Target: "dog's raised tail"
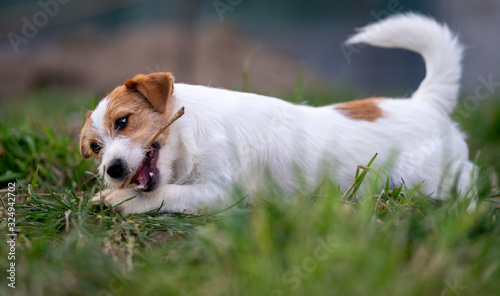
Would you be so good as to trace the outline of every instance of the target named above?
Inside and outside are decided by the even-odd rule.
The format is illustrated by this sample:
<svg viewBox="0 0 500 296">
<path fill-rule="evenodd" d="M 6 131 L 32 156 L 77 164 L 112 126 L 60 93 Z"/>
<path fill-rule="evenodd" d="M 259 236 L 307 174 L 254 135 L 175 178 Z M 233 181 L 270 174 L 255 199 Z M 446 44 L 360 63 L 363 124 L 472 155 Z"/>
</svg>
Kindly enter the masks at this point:
<svg viewBox="0 0 500 296">
<path fill-rule="evenodd" d="M 365 43 L 375 46 L 394 48 L 403 48 L 422 54 L 426 67 L 426 76 L 416 91 L 412 94 L 412 99 L 427 101 L 438 109 L 450 115 L 457 102 L 461 72 L 462 46 L 456 37 L 446 25 L 442 25 L 430 18 L 413 13 L 395 15 L 381 21 L 359 29 L 358 33 L 348 39 L 345 44 Z"/>
</svg>

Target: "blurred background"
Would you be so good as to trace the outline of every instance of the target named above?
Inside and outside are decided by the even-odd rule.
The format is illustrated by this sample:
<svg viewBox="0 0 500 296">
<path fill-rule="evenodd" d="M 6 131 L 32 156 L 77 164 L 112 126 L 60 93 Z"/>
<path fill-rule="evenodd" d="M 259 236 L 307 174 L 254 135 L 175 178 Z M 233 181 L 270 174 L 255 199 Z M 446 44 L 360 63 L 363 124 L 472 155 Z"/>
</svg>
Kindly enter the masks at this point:
<svg viewBox="0 0 500 296">
<path fill-rule="evenodd" d="M 357 28 L 399 12 L 418 11 L 448 24 L 466 46 L 461 97 L 453 116 L 467 135 L 471 159 L 479 166 L 478 197 L 492 200 L 483 205 L 500 205 L 500 0 L 101 0 L 0 0 L 0 195 L 5 197 L 12 181 L 20 188 L 14 213 L 4 203 L 0 209 L 0 271 L 9 269 L 11 247 L 3 238 L 14 214 L 17 219 L 17 289 L 7 294 L 7 276 L 0 276 L 0 295 L 278 295 L 291 293 L 297 295 L 498 295 L 500 274 L 500 230 L 497 211 L 466 211 L 461 200 L 437 207 L 420 198 L 412 199 L 413 190 L 406 191 L 404 200 L 382 192 L 344 204 L 335 184 L 326 184 L 310 195 L 300 193 L 292 202 L 278 203 L 271 195 L 251 210 L 243 209 L 245 201 L 226 214 L 208 211 L 206 215 L 157 215 L 153 213 L 123 218 L 104 210 L 92 212 L 86 200 L 101 188 L 95 159 L 85 160 L 79 154 L 79 137 L 86 111 L 93 108 L 97 101 L 126 79 L 140 73 L 171 71 L 178 81 L 255 92 L 314 105 L 322 105 L 372 96 L 406 96 L 416 89 L 426 73 L 421 56 L 404 50 L 367 47 L 344 48 L 343 43 Z M 429 154 L 436 146 L 435 132 L 428 135 L 432 138 L 415 140 L 415 149 Z M 319 245 L 332 250 L 326 258 L 318 259 Z"/>
<path fill-rule="evenodd" d="M 464 63 L 463 92 L 472 93 L 481 82 L 480 77 L 500 82 L 500 61 L 498 53 L 500 46 L 500 0 L 471 1 L 461 0 L 353 0 L 349 1 L 295 0 L 109 0 L 1 0 L 0 5 L 0 100 L 13 100 L 39 90 L 68 90 L 103 96 L 114 87 L 136 74 L 170 70 L 179 82 L 208 85 L 227 88 L 241 88 L 245 80 L 251 90 L 271 95 L 283 96 L 284 90 L 292 90 L 299 79 L 304 79 L 306 87 L 352 88 L 355 96 L 388 95 L 403 96 L 416 88 L 425 74 L 422 59 L 415 54 L 398 49 L 358 48 L 352 52 L 341 44 L 358 27 L 398 12 L 420 11 L 450 25 L 467 47 Z M 336 98 L 342 100 L 353 98 Z"/>
</svg>

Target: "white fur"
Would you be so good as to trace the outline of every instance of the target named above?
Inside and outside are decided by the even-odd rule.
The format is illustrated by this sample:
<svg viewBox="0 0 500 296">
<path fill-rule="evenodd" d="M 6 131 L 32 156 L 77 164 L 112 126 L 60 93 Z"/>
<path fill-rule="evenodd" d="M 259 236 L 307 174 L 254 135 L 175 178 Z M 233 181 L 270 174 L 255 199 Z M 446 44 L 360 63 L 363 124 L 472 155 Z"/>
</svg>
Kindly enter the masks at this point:
<svg viewBox="0 0 500 296">
<path fill-rule="evenodd" d="M 357 166 L 366 165 L 377 152 L 376 164 L 383 168 L 382 172 L 398 184 L 402 177 L 410 188 L 423 182 L 422 191 L 436 198 L 445 198 L 456 175 L 461 172 L 458 186 L 464 190 L 469 183 L 473 165 L 468 161 L 468 150 L 463 135 L 448 115 L 455 106 L 459 87 L 461 47 L 447 28 L 426 17 L 409 14 L 392 17 L 363 29 L 347 42 L 365 42 L 378 46 L 406 48 L 423 54 L 428 74 L 411 99 L 389 99 L 379 102 L 384 115 L 374 122 L 350 119 L 330 106 L 316 108 L 302 105 L 296 105 L 274 98 L 253 94 L 186 84 L 175 84 L 175 109 L 185 106 L 186 114 L 172 125 L 168 143 L 161 148 L 159 165 L 161 178 L 159 188 L 149 193 L 128 189 L 106 193 L 106 201 L 113 205 L 136 194 L 135 198 L 118 207 L 125 214 L 152 210 L 162 206 L 161 211 L 195 211 L 217 204 L 228 204 L 232 188 L 239 184 L 252 201 L 259 191 L 265 188 L 270 176 L 281 192 L 288 196 L 296 190 L 312 191 L 319 185 L 325 172 L 334 178 L 344 191 L 352 184 Z"/>
<path fill-rule="evenodd" d="M 441 111 L 450 114 L 456 104 L 459 88 L 459 82 L 461 75 L 461 63 L 463 47 L 459 42 L 457 37 L 452 34 L 446 25 L 440 25 L 435 20 L 417 14 L 410 13 L 393 16 L 387 19 L 360 29 L 358 33 L 347 40 L 347 44 L 359 43 L 361 42 L 376 46 L 392 48 L 404 48 L 418 53 L 423 56 L 426 67 L 426 76 L 417 90 L 413 95 L 411 99 L 426 101 Z"/>
<path fill-rule="evenodd" d="M 112 178 L 108 175 L 104 174 L 104 170 L 109 167 L 113 160 L 118 159 L 125 161 L 127 168 L 130 172 L 136 171 L 142 161 L 144 154 L 144 149 L 142 149 L 140 143 L 134 143 L 129 139 L 122 137 L 115 137 L 105 134 L 101 137 L 108 139 L 103 151 L 102 150 L 103 157 L 99 169 L 100 174 L 105 176 L 104 180 L 108 186 L 115 187 L 119 187 L 123 182 L 123 180 L 117 180 Z"/>
<path fill-rule="evenodd" d="M 109 98 L 105 97 L 104 99 L 100 101 L 96 108 L 92 113 L 90 119 L 92 124 L 91 125 L 101 134 L 105 134 L 106 132 L 105 126 L 104 123 L 104 118 L 106 113 L 108 109 L 109 102 Z"/>
</svg>

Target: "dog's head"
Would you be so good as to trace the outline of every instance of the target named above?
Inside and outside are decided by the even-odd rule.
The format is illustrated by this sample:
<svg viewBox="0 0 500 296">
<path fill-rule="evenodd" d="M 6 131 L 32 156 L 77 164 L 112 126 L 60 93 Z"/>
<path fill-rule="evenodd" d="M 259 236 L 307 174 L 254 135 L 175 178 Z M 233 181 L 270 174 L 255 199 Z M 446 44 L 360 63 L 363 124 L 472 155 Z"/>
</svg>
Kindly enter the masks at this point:
<svg viewBox="0 0 500 296">
<path fill-rule="evenodd" d="M 160 149 L 168 137 L 168 130 L 158 137 L 149 150 L 145 151 L 144 146 L 153 133 L 172 115 L 173 102 L 174 78 L 170 73 L 155 73 L 147 75 L 138 75 L 126 81 L 124 85 L 116 88 L 100 102 L 94 111 L 88 111 L 86 121 L 80 135 L 80 153 L 85 158 L 96 157 L 100 162 L 99 171 L 108 185 L 112 187 L 119 187 L 125 179 L 136 171 L 130 183 L 137 183 L 139 189 L 146 192 L 154 189 L 160 178 L 157 166 Z"/>
</svg>

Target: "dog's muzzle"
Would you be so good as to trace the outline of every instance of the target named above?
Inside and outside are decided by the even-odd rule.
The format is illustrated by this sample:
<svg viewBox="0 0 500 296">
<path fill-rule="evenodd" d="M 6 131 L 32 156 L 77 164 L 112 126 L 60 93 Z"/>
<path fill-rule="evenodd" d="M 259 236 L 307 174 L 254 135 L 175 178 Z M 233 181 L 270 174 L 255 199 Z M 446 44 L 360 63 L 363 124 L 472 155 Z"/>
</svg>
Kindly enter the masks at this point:
<svg viewBox="0 0 500 296">
<path fill-rule="evenodd" d="M 125 178 L 126 175 L 127 177 L 128 171 L 128 170 L 126 166 L 122 160 L 120 159 L 116 159 L 112 160 L 109 166 L 106 171 L 107 174 L 112 178 L 117 180 L 121 180 Z"/>
</svg>

